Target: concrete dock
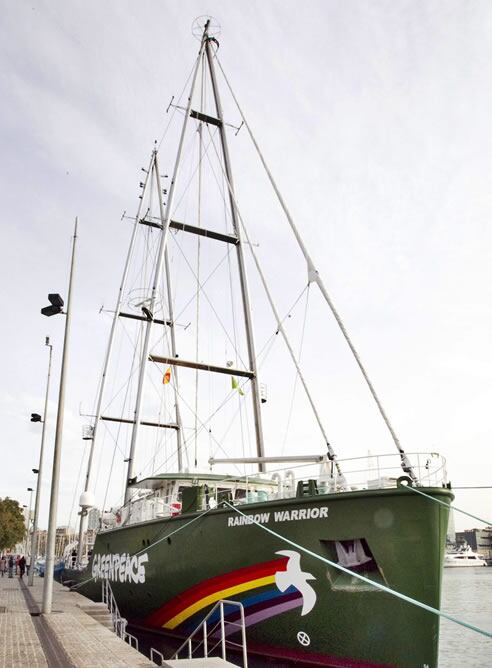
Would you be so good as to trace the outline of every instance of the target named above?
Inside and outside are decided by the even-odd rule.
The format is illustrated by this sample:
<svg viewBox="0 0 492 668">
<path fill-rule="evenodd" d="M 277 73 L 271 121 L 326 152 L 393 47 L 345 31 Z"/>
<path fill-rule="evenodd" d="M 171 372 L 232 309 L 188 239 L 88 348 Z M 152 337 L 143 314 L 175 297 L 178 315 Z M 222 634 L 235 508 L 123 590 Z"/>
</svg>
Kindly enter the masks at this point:
<svg viewBox="0 0 492 668">
<path fill-rule="evenodd" d="M 33 587 L 27 587 L 27 576 L 22 582 L 18 577 L 8 578 L 6 574 L 0 581 L 0 668 L 40 667 L 67 668 L 86 668 L 147 667 L 156 665 L 116 636 L 104 623 L 104 616 L 91 601 L 55 582 L 53 594 L 53 612 L 49 615 L 40 615 L 43 579 L 35 577 Z"/>
</svg>

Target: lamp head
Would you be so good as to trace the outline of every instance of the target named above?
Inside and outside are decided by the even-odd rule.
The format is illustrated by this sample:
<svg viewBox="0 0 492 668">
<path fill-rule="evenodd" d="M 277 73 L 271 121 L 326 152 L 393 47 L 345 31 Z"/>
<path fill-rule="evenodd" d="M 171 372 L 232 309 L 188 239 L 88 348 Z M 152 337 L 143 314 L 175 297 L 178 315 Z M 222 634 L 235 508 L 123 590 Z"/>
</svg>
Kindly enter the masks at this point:
<svg viewBox="0 0 492 668">
<path fill-rule="evenodd" d="M 51 305 L 41 309 L 41 313 L 46 316 L 49 317 L 57 314 L 62 313 L 62 309 L 64 305 L 64 302 L 61 296 L 57 293 L 48 293 L 48 299 Z"/>
</svg>

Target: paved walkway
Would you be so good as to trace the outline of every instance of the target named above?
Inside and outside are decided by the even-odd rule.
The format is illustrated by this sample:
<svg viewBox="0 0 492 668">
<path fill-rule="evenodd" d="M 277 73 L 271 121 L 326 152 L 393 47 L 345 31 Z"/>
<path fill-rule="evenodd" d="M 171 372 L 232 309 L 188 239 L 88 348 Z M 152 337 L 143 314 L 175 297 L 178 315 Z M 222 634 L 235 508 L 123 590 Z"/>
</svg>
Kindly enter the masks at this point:
<svg viewBox="0 0 492 668">
<path fill-rule="evenodd" d="M 11 579 L 6 576 L 0 579 L 0 668 L 40 667 L 61 668 L 80 668 L 147 667 L 155 665 L 86 613 L 82 608 L 90 603 L 87 599 L 55 582 L 53 594 L 53 611 L 51 615 L 38 615 L 41 607 L 43 579 L 35 577 L 33 587 L 27 587 L 27 577 L 22 585 L 17 577 Z"/>
</svg>

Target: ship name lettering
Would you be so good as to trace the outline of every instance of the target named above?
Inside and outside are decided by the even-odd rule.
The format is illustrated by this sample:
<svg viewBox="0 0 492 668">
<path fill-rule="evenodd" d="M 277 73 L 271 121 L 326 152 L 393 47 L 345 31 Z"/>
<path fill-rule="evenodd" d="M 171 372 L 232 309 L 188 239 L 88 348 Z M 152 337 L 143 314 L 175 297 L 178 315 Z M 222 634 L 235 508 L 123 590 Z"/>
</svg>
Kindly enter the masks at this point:
<svg viewBox="0 0 492 668">
<path fill-rule="evenodd" d="M 328 506 L 289 510 L 275 511 L 272 518 L 275 523 L 291 521 L 318 519 L 324 519 L 328 518 Z M 228 518 L 227 526 L 230 527 L 258 524 L 265 524 L 270 521 L 271 513 L 267 512 L 253 515 L 236 515 Z"/>
<path fill-rule="evenodd" d="M 138 583 L 145 583 L 145 565 L 148 561 L 148 554 L 133 555 L 124 553 L 122 554 L 95 554 L 92 565 L 92 575 L 95 580 L 100 578 L 123 583 L 129 582 Z"/>
</svg>

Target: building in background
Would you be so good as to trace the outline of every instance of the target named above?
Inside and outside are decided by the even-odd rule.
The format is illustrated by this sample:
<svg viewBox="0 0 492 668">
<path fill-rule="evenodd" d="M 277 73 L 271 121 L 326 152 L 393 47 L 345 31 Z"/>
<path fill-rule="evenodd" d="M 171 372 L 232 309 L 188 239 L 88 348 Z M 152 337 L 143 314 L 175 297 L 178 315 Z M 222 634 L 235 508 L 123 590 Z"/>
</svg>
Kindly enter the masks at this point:
<svg viewBox="0 0 492 668">
<path fill-rule="evenodd" d="M 65 549 L 69 543 L 73 542 L 74 536 L 74 531 L 70 527 L 66 526 L 61 526 L 56 528 L 55 543 L 55 555 L 59 557 L 63 556 Z"/>
<path fill-rule="evenodd" d="M 448 526 L 447 532 L 446 539 L 447 544 L 455 544 L 456 540 L 455 521 L 454 512 L 452 508 L 449 513 Z"/>
<path fill-rule="evenodd" d="M 100 521 L 101 515 L 100 511 L 96 508 L 92 508 L 88 513 L 87 531 L 86 531 L 84 540 L 85 548 L 84 552 L 88 554 L 92 551 L 95 541 L 97 533 L 100 527 Z"/>
<path fill-rule="evenodd" d="M 458 546 L 468 544 L 473 551 L 479 554 L 482 558 L 486 560 L 488 565 L 492 566 L 492 526 L 489 526 L 483 529 L 477 529 L 477 528 L 465 530 L 461 532 L 456 532 L 456 543 Z"/>
</svg>

